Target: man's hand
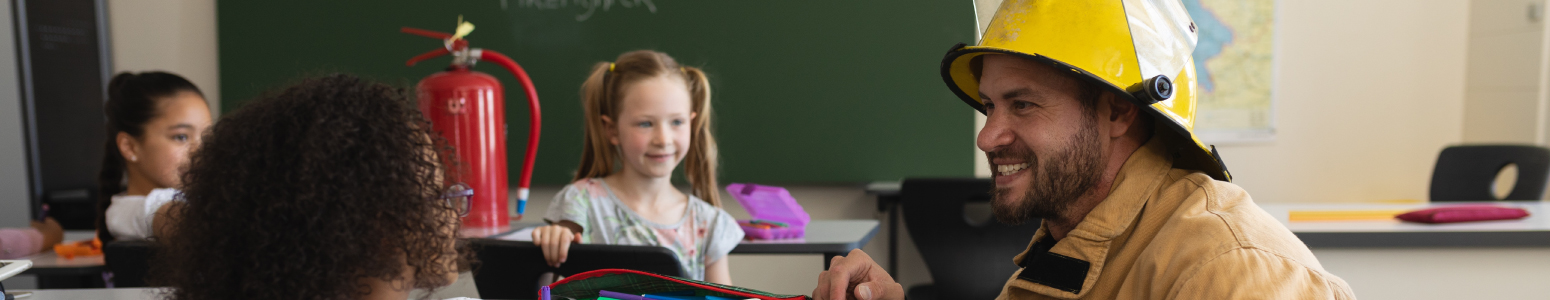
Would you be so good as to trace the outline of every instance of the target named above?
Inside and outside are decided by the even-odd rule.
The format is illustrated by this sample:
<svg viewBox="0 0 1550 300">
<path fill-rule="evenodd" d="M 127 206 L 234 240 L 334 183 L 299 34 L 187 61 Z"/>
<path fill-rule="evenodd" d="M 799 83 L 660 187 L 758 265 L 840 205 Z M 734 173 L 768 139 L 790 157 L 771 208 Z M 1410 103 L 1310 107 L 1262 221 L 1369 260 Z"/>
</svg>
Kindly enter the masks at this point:
<svg viewBox="0 0 1550 300">
<path fill-rule="evenodd" d="M 817 300 L 857 299 L 862 300 L 903 300 L 905 295 L 902 286 L 898 283 L 869 256 L 860 249 L 852 250 L 847 256 L 836 256 L 831 261 L 829 270 L 820 273 L 818 286 L 813 292 L 813 297 Z"/>
</svg>

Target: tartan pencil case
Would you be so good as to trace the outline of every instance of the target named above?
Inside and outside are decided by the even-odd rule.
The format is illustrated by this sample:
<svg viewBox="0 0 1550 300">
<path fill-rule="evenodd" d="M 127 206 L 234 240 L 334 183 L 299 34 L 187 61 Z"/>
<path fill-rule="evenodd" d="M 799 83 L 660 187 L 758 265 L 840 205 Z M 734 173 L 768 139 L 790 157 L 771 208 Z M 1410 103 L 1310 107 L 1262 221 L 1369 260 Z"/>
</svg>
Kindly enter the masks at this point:
<svg viewBox="0 0 1550 300">
<path fill-rule="evenodd" d="M 749 289 L 639 271 L 623 269 L 602 269 L 572 275 L 550 285 L 551 298 L 557 300 L 571 299 L 580 300 L 597 299 L 603 290 L 634 295 L 670 293 L 691 293 L 695 296 L 713 296 L 740 299 L 785 300 L 811 300 L 805 295 L 782 295 Z"/>
</svg>

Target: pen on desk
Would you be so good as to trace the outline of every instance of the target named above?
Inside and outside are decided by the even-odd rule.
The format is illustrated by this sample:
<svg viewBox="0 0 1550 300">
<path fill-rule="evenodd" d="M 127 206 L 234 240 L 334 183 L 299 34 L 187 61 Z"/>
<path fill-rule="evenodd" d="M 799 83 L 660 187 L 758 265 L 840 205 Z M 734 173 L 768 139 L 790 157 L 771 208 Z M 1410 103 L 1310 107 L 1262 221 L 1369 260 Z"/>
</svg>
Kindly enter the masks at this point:
<svg viewBox="0 0 1550 300">
<path fill-rule="evenodd" d="M 542 286 L 539 288 L 540 294 L 540 300 L 552 300 L 551 291 L 549 287 L 547 286 Z"/>
</svg>

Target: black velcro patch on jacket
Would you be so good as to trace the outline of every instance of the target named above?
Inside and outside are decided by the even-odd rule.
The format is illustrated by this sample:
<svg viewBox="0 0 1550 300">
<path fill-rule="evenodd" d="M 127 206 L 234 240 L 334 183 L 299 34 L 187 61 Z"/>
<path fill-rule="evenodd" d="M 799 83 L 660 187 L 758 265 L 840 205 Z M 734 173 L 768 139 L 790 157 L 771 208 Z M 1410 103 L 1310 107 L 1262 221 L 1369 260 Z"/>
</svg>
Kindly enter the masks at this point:
<svg viewBox="0 0 1550 300">
<path fill-rule="evenodd" d="M 1022 280 L 1044 285 L 1061 290 L 1073 293 L 1079 293 L 1082 289 L 1091 264 L 1086 261 L 1055 253 L 1050 253 L 1049 250 L 1054 246 L 1055 242 L 1045 237 L 1034 244 L 1021 263 L 1023 269 L 1018 278 Z"/>
</svg>

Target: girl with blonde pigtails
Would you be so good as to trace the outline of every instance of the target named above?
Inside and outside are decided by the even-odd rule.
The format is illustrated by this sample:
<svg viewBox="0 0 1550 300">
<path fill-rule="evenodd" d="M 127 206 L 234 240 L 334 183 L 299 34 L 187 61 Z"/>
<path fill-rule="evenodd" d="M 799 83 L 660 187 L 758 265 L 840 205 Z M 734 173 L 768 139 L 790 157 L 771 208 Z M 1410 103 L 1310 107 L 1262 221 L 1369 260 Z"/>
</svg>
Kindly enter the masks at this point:
<svg viewBox="0 0 1550 300">
<path fill-rule="evenodd" d="M 549 264 L 556 267 L 565 262 L 569 244 L 576 243 L 661 246 L 673 250 L 689 278 L 731 285 L 727 255 L 745 235 L 734 219 L 721 208 L 716 178 L 717 148 L 711 132 L 710 88 L 704 72 L 698 68 L 680 65 L 666 54 L 645 49 L 622 54 L 614 63 L 597 63 L 582 87 L 585 134 L 581 162 L 574 182 L 562 189 L 544 216 L 551 225 L 538 228 L 533 233 L 534 243 L 541 247 Z M 672 175 L 681 162 L 692 192 L 685 193 L 672 185 Z"/>
</svg>

